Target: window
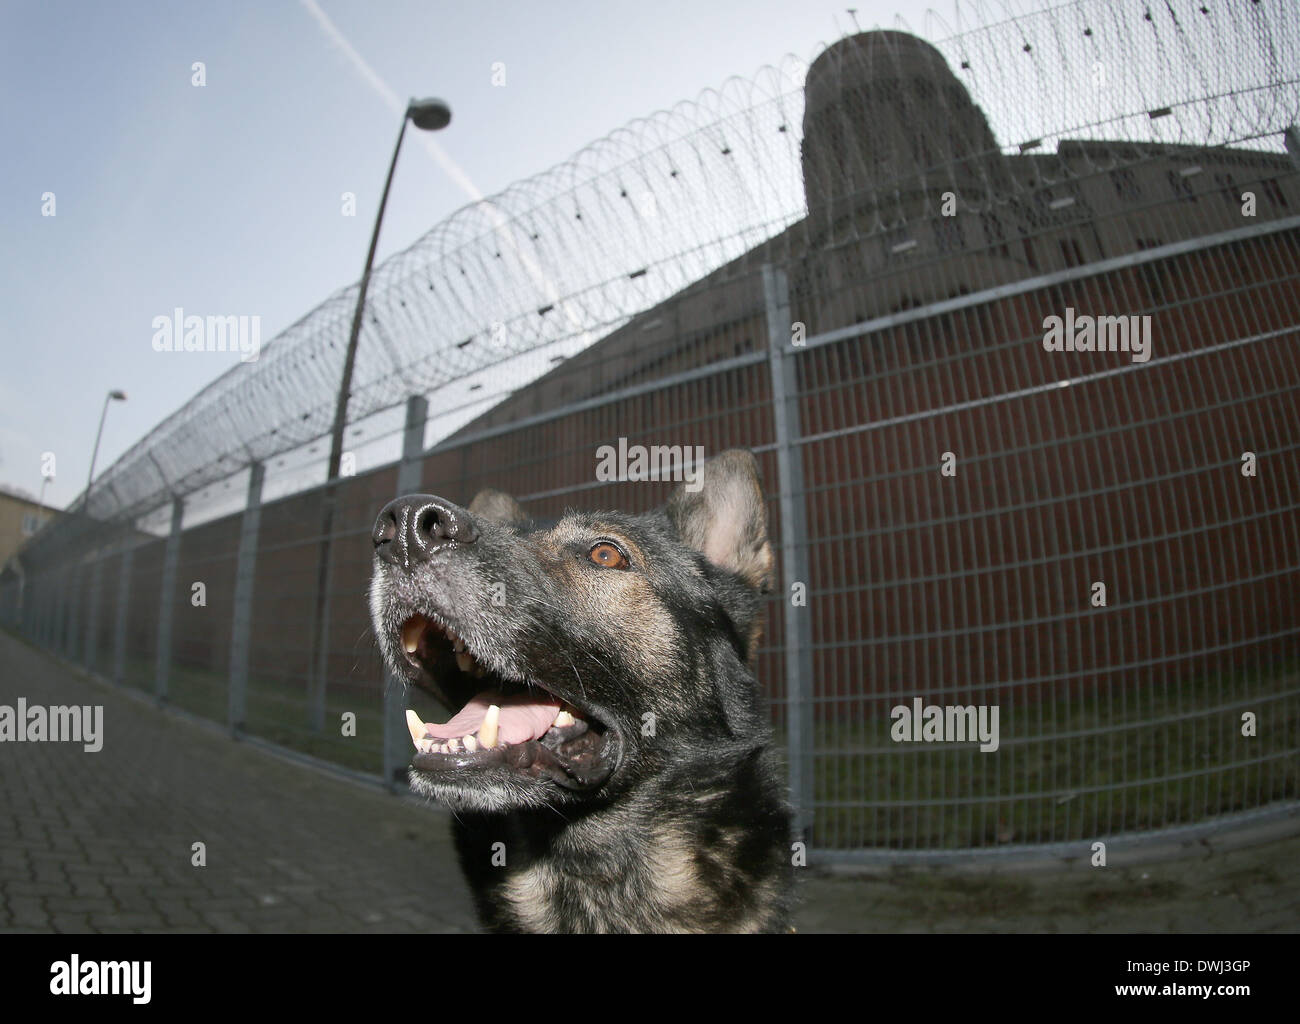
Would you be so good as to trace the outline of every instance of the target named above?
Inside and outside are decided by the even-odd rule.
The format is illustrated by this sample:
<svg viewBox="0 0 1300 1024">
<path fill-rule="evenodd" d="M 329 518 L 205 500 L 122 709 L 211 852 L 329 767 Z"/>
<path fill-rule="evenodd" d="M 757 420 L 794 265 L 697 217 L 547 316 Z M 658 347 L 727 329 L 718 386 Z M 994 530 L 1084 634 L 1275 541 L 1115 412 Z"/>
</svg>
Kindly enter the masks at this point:
<svg viewBox="0 0 1300 1024">
<path fill-rule="evenodd" d="M 997 255 L 1004 259 L 1010 259 L 1009 247 L 1005 242 L 1004 229 L 1000 220 L 995 214 L 983 214 L 981 218 L 983 231 L 991 255 Z"/>
<path fill-rule="evenodd" d="M 963 249 L 965 246 L 961 224 L 956 217 L 939 217 L 935 223 L 935 228 L 939 251 L 944 252 L 951 252 Z"/>
<path fill-rule="evenodd" d="M 1195 202 L 1197 201 L 1192 189 L 1190 181 L 1177 170 L 1171 170 L 1166 173 L 1172 192 L 1179 200 Z"/>
<path fill-rule="evenodd" d="M 1230 205 L 1235 207 L 1239 205 L 1241 201 L 1234 182 L 1233 177 L 1229 174 L 1216 174 L 1215 179 L 1216 187 L 1220 190 L 1225 201 Z"/>
<path fill-rule="evenodd" d="M 991 246 L 1003 241 L 1004 235 L 1001 223 L 995 214 L 982 214 L 981 221 L 986 242 Z"/>
<path fill-rule="evenodd" d="M 1140 198 L 1140 190 L 1137 185 L 1133 171 L 1129 169 L 1122 169 L 1111 172 L 1110 178 L 1115 188 L 1118 197 L 1124 200 L 1134 201 Z"/>
</svg>

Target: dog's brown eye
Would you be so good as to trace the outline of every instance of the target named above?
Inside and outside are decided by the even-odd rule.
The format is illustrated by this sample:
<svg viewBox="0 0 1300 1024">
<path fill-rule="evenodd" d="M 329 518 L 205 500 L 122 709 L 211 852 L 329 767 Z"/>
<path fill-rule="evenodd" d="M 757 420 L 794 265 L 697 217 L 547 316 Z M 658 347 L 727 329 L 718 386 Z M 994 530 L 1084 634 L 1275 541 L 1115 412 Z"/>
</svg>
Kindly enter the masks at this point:
<svg viewBox="0 0 1300 1024">
<path fill-rule="evenodd" d="M 591 561 L 600 566 L 615 569 L 626 569 L 629 565 L 628 560 L 614 544 L 607 542 L 602 542 L 595 545 L 591 550 L 589 554 Z"/>
</svg>

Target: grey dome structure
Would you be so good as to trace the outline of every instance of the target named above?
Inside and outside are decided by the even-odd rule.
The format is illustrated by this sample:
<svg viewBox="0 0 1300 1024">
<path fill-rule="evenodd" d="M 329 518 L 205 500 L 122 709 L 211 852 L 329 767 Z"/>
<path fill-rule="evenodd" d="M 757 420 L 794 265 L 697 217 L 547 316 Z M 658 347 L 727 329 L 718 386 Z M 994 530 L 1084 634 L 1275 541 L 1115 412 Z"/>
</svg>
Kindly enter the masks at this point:
<svg viewBox="0 0 1300 1024">
<path fill-rule="evenodd" d="M 1000 155 L 996 139 L 985 116 L 934 45 L 903 31 L 879 30 L 850 36 L 829 47 L 811 64 L 806 81 L 801 158 L 808 209 L 814 224 L 856 212 L 873 209 L 884 222 L 917 216 L 928 202 L 944 191 L 984 194 L 998 174 Z"/>
</svg>

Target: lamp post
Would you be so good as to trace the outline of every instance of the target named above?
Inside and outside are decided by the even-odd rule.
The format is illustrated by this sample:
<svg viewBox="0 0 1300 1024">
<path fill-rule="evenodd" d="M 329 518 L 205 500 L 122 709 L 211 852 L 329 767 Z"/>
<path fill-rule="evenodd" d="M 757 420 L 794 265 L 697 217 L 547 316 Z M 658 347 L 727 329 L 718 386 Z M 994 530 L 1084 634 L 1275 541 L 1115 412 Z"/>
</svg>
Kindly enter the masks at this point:
<svg viewBox="0 0 1300 1024">
<path fill-rule="evenodd" d="M 118 390 L 110 390 L 106 396 L 96 437 L 89 471 L 83 511 L 89 514 L 89 502 L 98 450 L 102 436 L 103 428 L 108 408 L 111 401 L 125 401 L 127 397 L 124 391 Z"/>
<path fill-rule="evenodd" d="M 379 206 L 360 286 L 347 349 L 342 379 L 337 400 L 332 432 L 328 480 L 333 481 L 338 476 L 351 382 L 366 298 L 379 236 L 390 188 L 408 120 L 425 131 L 435 131 L 446 127 L 452 117 L 447 103 L 437 99 L 411 100 L 404 115 Z"/>
<path fill-rule="evenodd" d="M 336 482 L 339 473 L 353 372 L 367 294 L 383 217 L 408 120 L 424 131 L 439 131 L 450 123 L 451 111 L 448 104 L 439 99 L 410 100 L 404 114 L 382 194 L 359 288 L 333 421 L 326 483 L 322 505 L 321 545 L 319 562 L 313 649 L 315 656 L 311 704 L 311 725 L 317 731 L 323 728 L 326 672 L 328 662 L 329 576 L 336 501 Z"/>
</svg>

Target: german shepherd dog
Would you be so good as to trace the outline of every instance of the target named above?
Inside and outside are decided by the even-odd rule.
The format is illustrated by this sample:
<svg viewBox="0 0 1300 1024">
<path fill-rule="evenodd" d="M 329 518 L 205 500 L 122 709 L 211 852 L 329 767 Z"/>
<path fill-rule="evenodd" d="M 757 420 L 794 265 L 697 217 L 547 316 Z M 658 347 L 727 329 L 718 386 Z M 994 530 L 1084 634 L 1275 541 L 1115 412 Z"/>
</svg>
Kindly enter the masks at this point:
<svg viewBox="0 0 1300 1024">
<path fill-rule="evenodd" d="M 760 593 L 770 588 L 773 562 L 755 459 L 734 449 L 705 464 L 697 490 L 680 485 L 665 506 L 643 515 L 569 512 L 548 528 L 531 521 L 515 500 L 497 491 L 482 491 L 466 510 L 439 497 L 414 494 L 390 503 L 378 515 L 370 603 L 379 648 L 395 676 L 428 689 L 458 712 L 443 726 L 407 714 L 416 749 L 409 775 L 412 788 L 453 808 L 456 847 L 484 928 L 509 932 L 788 932 L 792 898 L 790 814 L 752 664 L 760 630 Z"/>
</svg>

